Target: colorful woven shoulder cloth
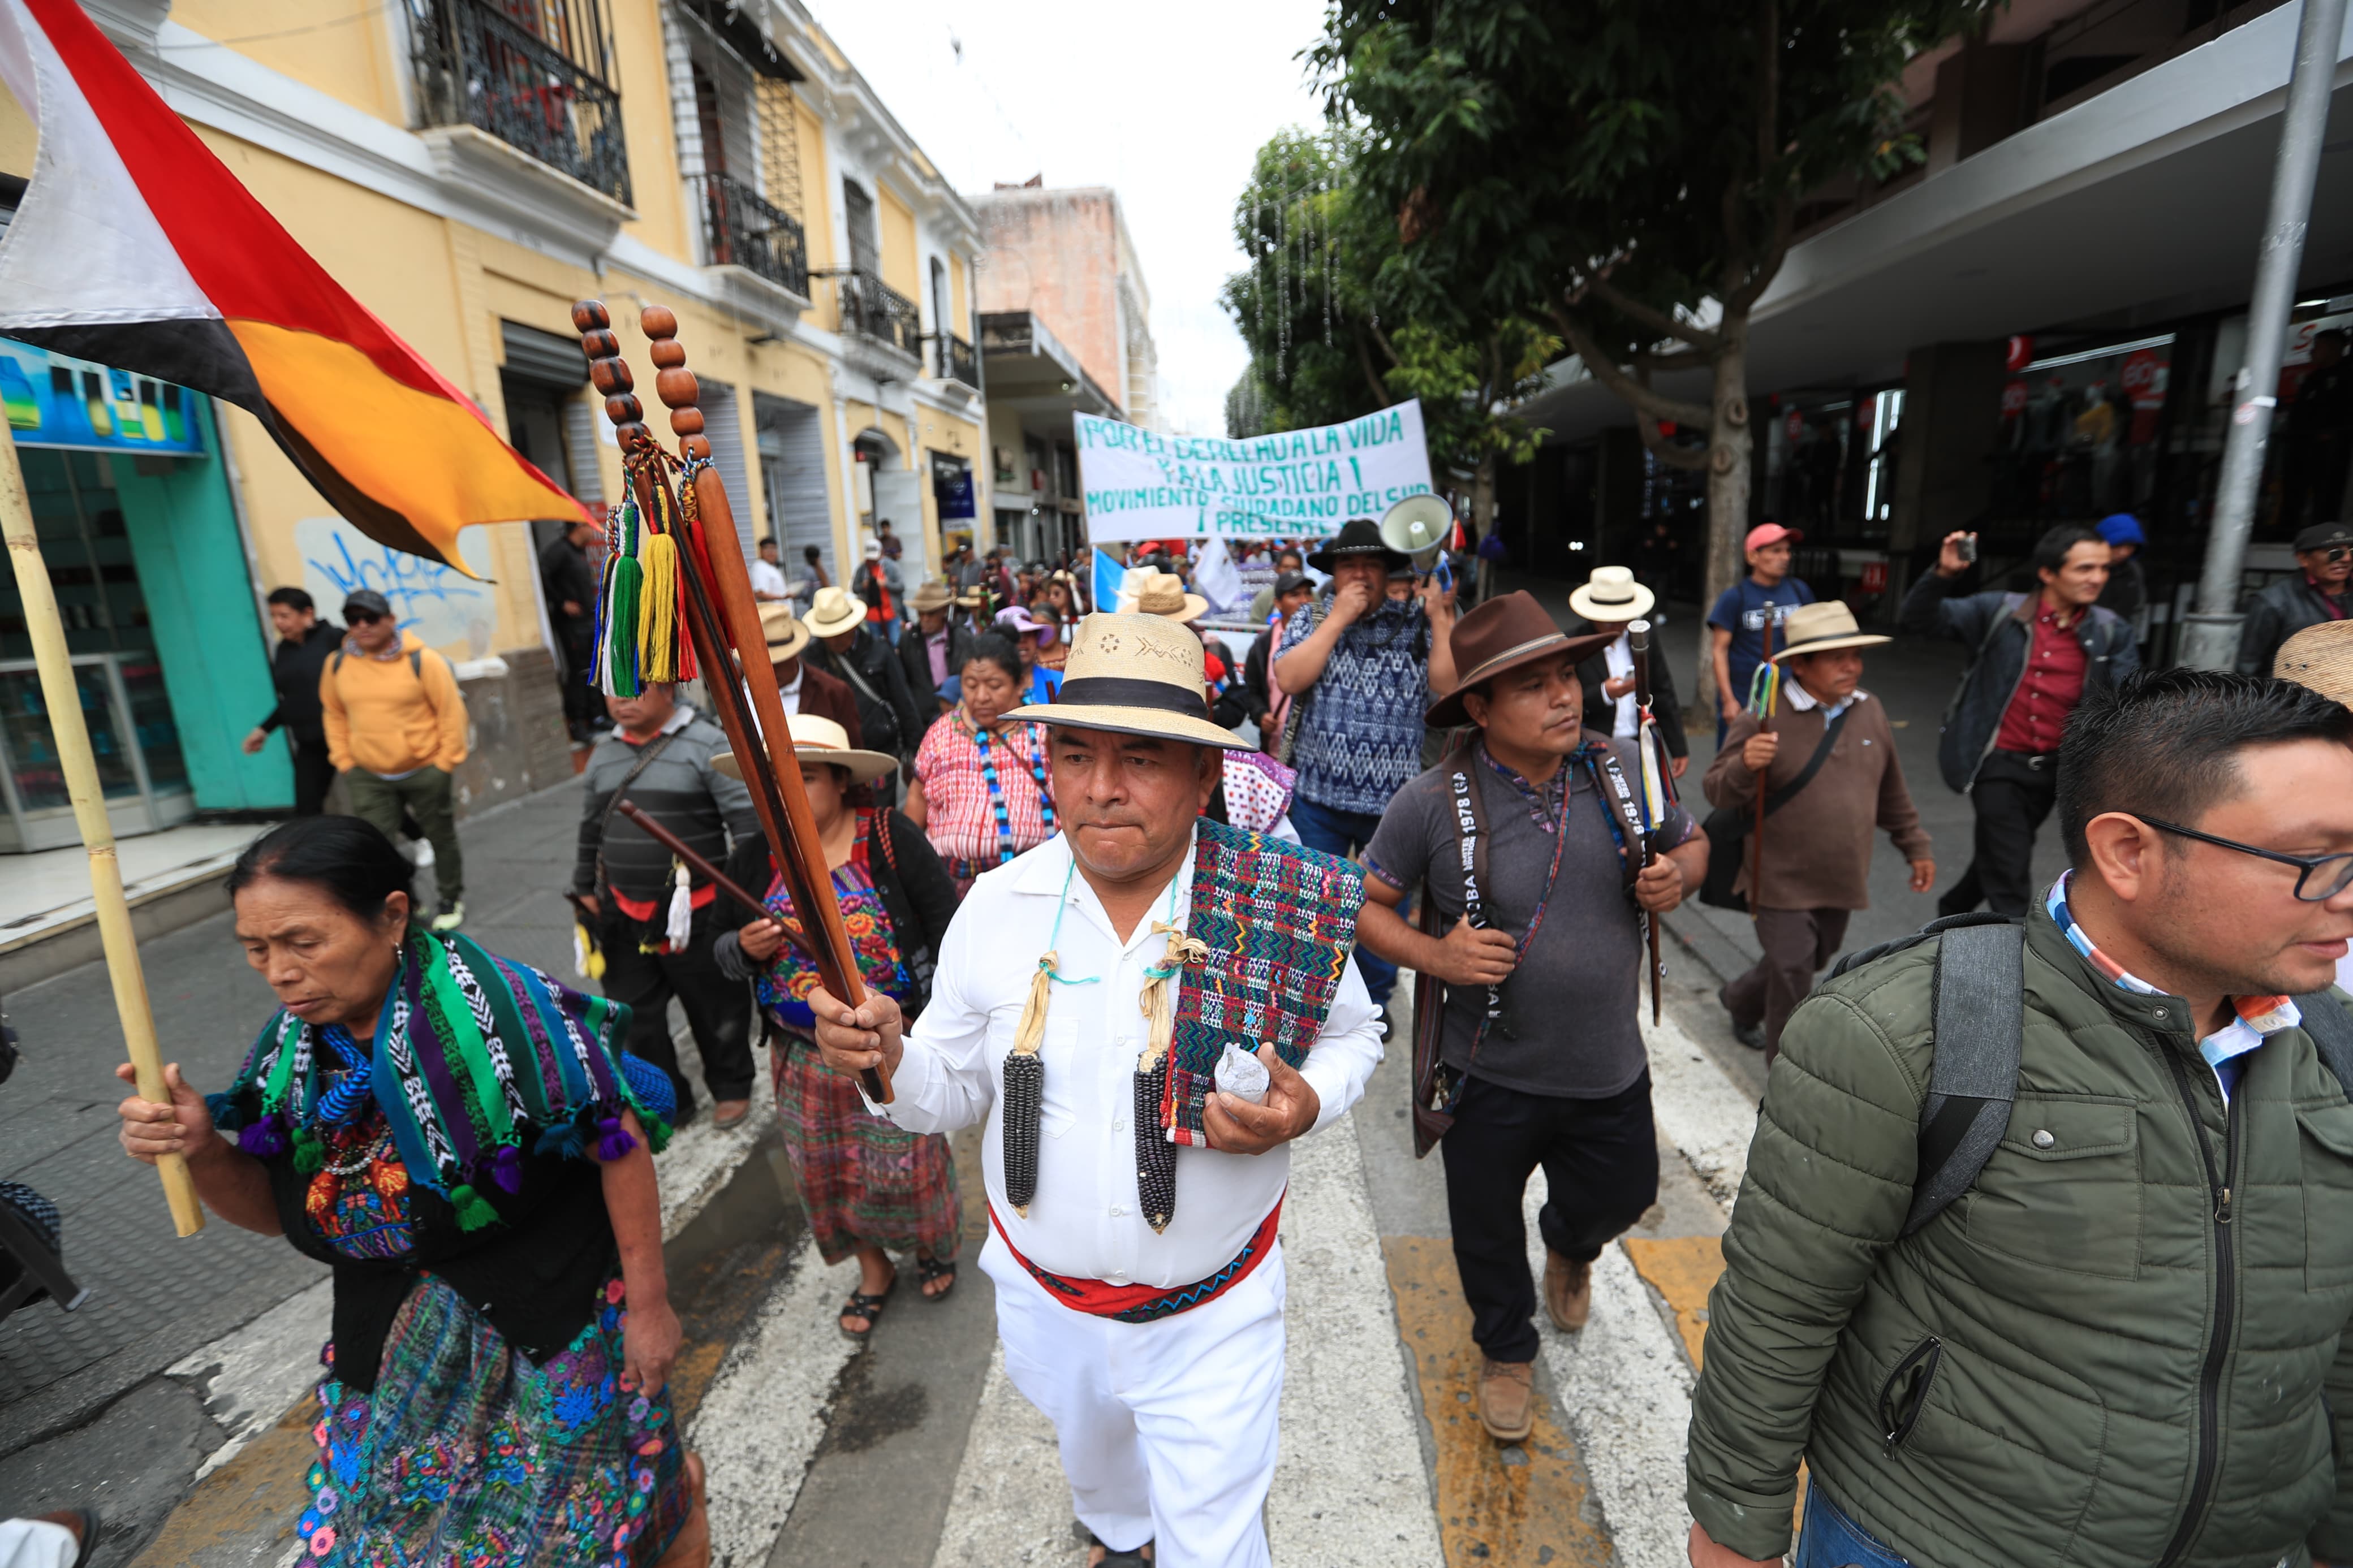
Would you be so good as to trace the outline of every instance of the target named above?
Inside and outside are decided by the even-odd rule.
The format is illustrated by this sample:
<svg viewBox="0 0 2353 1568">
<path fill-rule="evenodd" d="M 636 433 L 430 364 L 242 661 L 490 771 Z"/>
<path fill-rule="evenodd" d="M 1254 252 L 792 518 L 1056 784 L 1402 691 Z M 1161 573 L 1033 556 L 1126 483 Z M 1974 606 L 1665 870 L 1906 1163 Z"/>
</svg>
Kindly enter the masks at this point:
<svg viewBox="0 0 2353 1568">
<path fill-rule="evenodd" d="M 1319 1035 L 1353 947 L 1365 888 L 1359 868 L 1341 858 L 1205 818 L 1199 821 L 1186 936 L 1207 948 L 1206 957 L 1185 970 L 1171 1043 L 1170 1068 L 1160 1107 L 1160 1124 L 1171 1143 L 1207 1147 L 1203 1105 L 1214 1087 L 1214 1070 L 1228 1040 L 1243 1042 L 1250 1050 L 1271 1041 L 1285 1062 L 1296 1068 Z"/>
<path fill-rule="evenodd" d="M 572 991 L 533 967 L 494 955 L 463 935 L 412 931 L 376 1026 L 368 1084 L 412 1180 L 450 1201 L 463 1227 L 475 1229 L 499 1217 L 475 1189 L 487 1177 L 509 1193 L 519 1189 L 525 1141 L 536 1152 L 618 1159 L 635 1145 L 620 1121 L 623 1109 L 634 1110 L 656 1151 L 669 1137 L 667 1109 L 641 1092 L 621 1065 L 630 1014 L 628 1005 Z M 321 1053 L 318 1030 L 281 1010 L 265 1026 L 231 1090 L 210 1098 L 216 1125 L 237 1133 L 240 1149 L 263 1159 L 293 1148 L 298 1169 L 315 1170 L 320 1161 Z M 237 1105 L 248 1089 L 259 1095 L 257 1116 L 246 1121 Z"/>
</svg>

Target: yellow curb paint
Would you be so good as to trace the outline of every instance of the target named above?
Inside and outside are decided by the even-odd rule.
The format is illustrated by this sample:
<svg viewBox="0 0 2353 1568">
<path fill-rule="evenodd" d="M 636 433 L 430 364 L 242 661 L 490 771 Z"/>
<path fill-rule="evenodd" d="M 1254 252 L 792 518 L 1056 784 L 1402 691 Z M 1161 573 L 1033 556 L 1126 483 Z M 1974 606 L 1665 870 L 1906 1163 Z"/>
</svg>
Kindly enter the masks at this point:
<svg viewBox="0 0 2353 1568">
<path fill-rule="evenodd" d="M 1540 1376 L 1533 1430 L 1525 1442 L 1505 1448 L 1489 1436 L 1478 1420 L 1475 1400 L 1482 1358 L 1473 1340 L 1450 1242 L 1433 1237 L 1385 1237 L 1383 1251 L 1402 1337 L 1413 1358 L 1424 1413 L 1432 1431 L 1436 1458 L 1436 1499 L 1446 1568 L 1491 1568 L 1535 1563 L 1600 1568 L 1610 1557 L 1572 1440 L 1550 1417 Z"/>
<path fill-rule="evenodd" d="M 1665 1238 L 1627 1237 L 1620 1242 L 1640 1276 L 1663 1299 L 1674 1314 L 1675 1322 L 1694 1373 L 1703 1365 L 1703 1345 L 1707 1320 L 1707 1297 L 1725 1267 L 1719 1237 L 1697 1236 Z"/>
</svg>

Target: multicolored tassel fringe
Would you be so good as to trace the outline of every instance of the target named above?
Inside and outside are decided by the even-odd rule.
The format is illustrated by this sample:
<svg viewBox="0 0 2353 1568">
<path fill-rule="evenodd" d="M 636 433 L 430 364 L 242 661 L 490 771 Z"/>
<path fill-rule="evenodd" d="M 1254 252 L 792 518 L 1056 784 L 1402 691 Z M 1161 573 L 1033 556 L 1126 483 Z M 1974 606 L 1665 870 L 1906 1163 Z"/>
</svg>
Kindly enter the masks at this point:
<svg viewBox="0 0 2353 1568">
<path fill-rule="evenodd" d="M 666 481 L 657 474 L 653 489 L 655 515 L 649 519 L 638 506 L 633 494 L 612 512 L 607 532 L 608 553 L 598 595 L 595 638 L 594 685 L 605 693 L 624 698 L 638 695 L 648 683 L 684 681 L 696 677 L 695 660 L 685 635 L 685 562 L 681 560 L 678 508 Z"/>
</svg>

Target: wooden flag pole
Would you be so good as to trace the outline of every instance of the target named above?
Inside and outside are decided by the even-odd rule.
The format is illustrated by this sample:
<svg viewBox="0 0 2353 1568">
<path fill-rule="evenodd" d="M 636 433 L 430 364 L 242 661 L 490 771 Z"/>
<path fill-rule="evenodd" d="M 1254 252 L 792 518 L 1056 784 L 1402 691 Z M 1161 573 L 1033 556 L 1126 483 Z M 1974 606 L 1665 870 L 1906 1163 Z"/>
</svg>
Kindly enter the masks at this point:
<svg viewBox="0 0 2353 1568">
<path fill-rule="evenodd" d="M 99 931 L 138 1093 L 143 1100 L 168 1104 L 170 1097 L 108 813 L 52 584 L 44 561 L 13 437 L 5 420 L 0 420 L 0 532 L 4 532 L 37 665 L 44 701 L 78 826 L 86 848 Z M 156 1163 L 178 1235 L 185 1237 L 204 1228 L 206 1215 L 184 1156 L 166 1153 Z"/>
</svg>

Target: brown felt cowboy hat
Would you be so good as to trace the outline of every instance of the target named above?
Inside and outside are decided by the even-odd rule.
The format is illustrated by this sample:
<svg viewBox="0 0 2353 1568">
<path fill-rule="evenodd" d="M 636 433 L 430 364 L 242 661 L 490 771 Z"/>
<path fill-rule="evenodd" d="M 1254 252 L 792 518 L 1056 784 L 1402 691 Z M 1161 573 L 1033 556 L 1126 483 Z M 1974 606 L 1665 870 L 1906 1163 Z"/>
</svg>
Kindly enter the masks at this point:
<svg viewBox="0 0 2353 1568">
<path fill-rule="evenodd" d="M 2349 707 L 2353 707 L 2353 620 L 2323 622 L 2299 631 L 2283 642 L 2274 659 L 2274 676 L 2295 682 Z"/>
<path fill-rule="evenodd" d="M 1862 633 L 1851 607 L 1842 602 L 1834 600 L 1799 606 L 1789 612 L 1783 622 L 1784 646 L 1774 650 L 1771 658 L 1777 665 L 1788 658 L 1847 647 L 1862 647 L 1889 643 L 1893 638 L 1883 635 Z"/>
<path fill-rule="evenodd" d="M 1176 620 L 1155 615 L 1096 613 L 1080 621 L 1057 696 L 1050 703 L 1023 706 L 1003 716 L 1008 720 L 1163 738 L 1199 745 L 1246 751 L 1250 743 L 1211 721 L 1207 700 L 1204 648 L 1199 637 Z"/>
<path fill-rule="evenodd" d="M 1424 718 L 1431 728 L 1448 728 L 1470 722 L 1463 702 L 1466 694 L 1488 679 L 1530 662 L 1560 658 L 1564 655 L 1579 661 L 1615 640 L 1615 634 L 1596 633 L 1576 637 L 1564 634 L 1535 597 L 1523 590 L 1483 602 L 1455 623 L 1450 643 L 1459 678 L 1455 689 L 1429 705 Z"/>
<path fill-rule="evenodd" d="M 854 784 L 868 784 L 897 769 L 899 760 L 884 753 L 849 747 L 846 730 L 838 721 L 815 714 L 795 713 L 786 720 L 797 756 L 801 763 L 822 763 L 846 769 Z M 744 773 L 740 759 L 731 751 L 713 757 L 712 768 L 723 775 L 741 781 Z"/>
</svg>

